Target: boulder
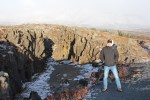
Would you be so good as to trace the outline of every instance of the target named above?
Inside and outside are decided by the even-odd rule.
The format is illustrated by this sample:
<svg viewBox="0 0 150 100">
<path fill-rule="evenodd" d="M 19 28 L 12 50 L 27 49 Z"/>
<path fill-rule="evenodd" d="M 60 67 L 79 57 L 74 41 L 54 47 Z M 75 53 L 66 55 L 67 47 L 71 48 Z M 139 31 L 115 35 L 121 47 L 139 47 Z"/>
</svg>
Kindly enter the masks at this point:
<svg viewBox="0 0 150 100">
<path fill-rule="evenodd" d="M 9 77 L 8 73 L 1 71 L 0 72 L 0 100 L 11 100 L 10 94 L 9 91 L 10 91 L 9 84 Z"/>
</svg>

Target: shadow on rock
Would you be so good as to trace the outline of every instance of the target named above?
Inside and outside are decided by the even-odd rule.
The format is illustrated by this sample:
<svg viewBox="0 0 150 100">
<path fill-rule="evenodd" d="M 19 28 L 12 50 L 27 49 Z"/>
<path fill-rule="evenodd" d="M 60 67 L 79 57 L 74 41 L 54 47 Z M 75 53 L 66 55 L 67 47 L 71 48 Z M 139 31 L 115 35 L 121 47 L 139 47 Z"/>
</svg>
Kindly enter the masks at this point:
<svg viewBox="0 0 150 100">
<path fill-rule="evenodd" d="M 35 56 L 35 50 L 32 51 L 26 48 L 15 46 L 18 44 L 14 44 L 8 41 L 0 41 L 0 71 L 4 71 L 4 72 L 8 73 L 9 77 L 9 81 L 7 81 L 7 83 L 9 86 L 9 90 L 7 90 L 8 95 L 9 93 L 9 99 L 7 96 L 7 99 L 8 100 L 12 100 L 15 98 L 15 94 L 20 93 L 23 89 L 22 85 L 24 82 L 31 81 L 32 79 L 32 75 L 39 72 L 43 71 L 46 66 L 45 67 L 45 62 L 47 58 L 52 56 L 52 47 L 54 43 L 49 39 L 44 39 L 44 47 L 45 47 L 42 54 L 46 56 L 39 58 Z M 0 97 L 5 97 L 5 96 L 1 93 L 5 91 L 0 88 Z M 6 98 L 4 98 L 4 100 L 6 99 Z M 36 49 L 35 47 L 34 49 Z"/>
</svg>

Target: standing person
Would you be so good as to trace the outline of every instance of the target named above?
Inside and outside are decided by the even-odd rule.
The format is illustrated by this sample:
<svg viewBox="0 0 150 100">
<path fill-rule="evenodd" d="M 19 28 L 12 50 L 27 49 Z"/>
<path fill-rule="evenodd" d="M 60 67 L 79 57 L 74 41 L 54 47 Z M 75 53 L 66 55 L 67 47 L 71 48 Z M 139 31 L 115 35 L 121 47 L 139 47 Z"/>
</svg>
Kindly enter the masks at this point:
<svg viewBox="0 0 150 100">
<path fill-rule="evenodd" d="M 103 83 L 103 87 L 102 92 L 105 92 L 107 89 L 107 84 L 108 84 L 107 80 L 109 72 L 109 70 L 111 70 L 115 78 L 115 80 L 117 87 L 117 91 L 122 92 L 120 80 L 118 74 L 117 67 L 116 69 L 116 64 L 118 60 L 119 56 L 118 51 L 116 46 L 114 45 L 113 40 L 109 39 L 107 42 L 107 46 L 103 47 L 102 51 L 101 49 L 100 58 L 102 62 L 103 60 L 104 64 L 104 74 Z"/>
</svg>

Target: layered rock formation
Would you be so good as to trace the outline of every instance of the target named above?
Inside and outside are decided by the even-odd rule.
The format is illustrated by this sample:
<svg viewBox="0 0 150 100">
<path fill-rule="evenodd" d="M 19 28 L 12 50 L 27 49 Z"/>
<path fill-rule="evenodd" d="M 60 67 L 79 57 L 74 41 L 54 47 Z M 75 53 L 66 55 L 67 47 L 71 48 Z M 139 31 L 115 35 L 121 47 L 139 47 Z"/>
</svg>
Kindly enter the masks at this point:
<svg viewBox="0 0 150 100">
<path fill-rule="evenodd" d="M 74 62 L 76 61 L 80 63 L 81 64 L 95 61 L 99 59 L 99 53 L 102 47 L 104 47 L 106 44 L 107 39 L 112 39 L 116 42 L 114 43 L 117 44 L 120 55 L 120 60 L 124 60 L 127 56 L 128 58 L 128 62 L 130 62 L 134 60 L 136 62 L 141 61 L 143 57 L 147 59 L 147 52 L 142 48 L 140 46 L 137 41 L 137 39 L 135 39 L 119 36 L 118 35 L 107 32 L 103 32 L 85 28 L 71 27 L 62 26 L 56 25 L 20 25 L 22 26 L 3 27 L 1 28 L 1 32 L 5 38 L 6 39 L 10 42 L 11 42 L 17 46 L 23 51 L 20 52 L 24 52 L 26 51 L 31 52 L 31 57 L 34 56 L 38 58 L 42 58 L 46 55 L 52 55 L 52 57 L 56 60 L 70 59 Z M 51 48 L 53 44 L 53 49 L 51 49 Z M 45 49 L 47 50 L 49 51 L 45 51 Z"/>
<path fill-rule="evenodd" d="M 19 52 L 18 53 L 18 48 L 14 45 L 11 43 L 4 41 L 2 42 L 1 40 L 0 45 L 0 71 L 4 71 L 8 73 L 9 77 L 9 82 L 7 79 L 7 84 L 9 84 L 9 88 L 8 90 L 10 100 L 11 100 L 13 99 L 15 94 L 22 91 L 22 83 L 28 81 L 32 80 L 31 79 L 31 76 L 34 74 L 33 69 L 34 65 L 33 67 L 33 63 L 28 57 L 28 56 Z M 7 97 L 2 94 L 1 93 L 1 97 Z M 4 100 L 9 100 L 9 99 L 5 98 Z"/>
<path fill-rule="evenodd" d="M 33 74 L 43 71 L 43 70 L 45 67 L 46 58 L 51 56 L 51 45 L 53 44 L 51 40 L 50 42 L 50 39 L 45 39 L 35 34 L 30 34 L 30 31 L 28 31 L 28 34 L 24 34 L 20 31 L 13 31 L 15 30 L 10 31 L 8 28 L 8 30 L 2 29 L 4 31 L 4 34 L 1 30 L 0 35 L 0 71 L 4 71 L 8 73 L 10 78 L 8 85 L 9 84 L 10 84 L 9 93 L 10 96 L 8 96 L 12 99 L 14 98 L 15 94 L 21 92 L 23 88 L 22 87 L 22 83 L 29 81 L 31 81 L 31 78 Z M 3 97 L 6 97 L 2 95 L 0 95 Z M 6 31 L 7 34 L 5 34 Z"/>
<path fill-rule="evenodd" d="M 70 27 L 55 25 L 22 25 L 18 26 L 10 26 L 0 27 L 0 36 L 1 46 L 0 54 L 1 58 L 0 63 L 1 65 L 0 70 L 3 71 L 7 72 L 11 78 L 10 77 L 11 86 L 11 90 L 14 94 L 20 91 L 21 91 L 22 87 L 21 88 L 22 82 L 29 81 L 31 80 L 31 76 L 35 73 L 40 72 L 45 68 L 44 64 L 46 60 L 46 58 L 51 57 L 52 57 L 56 60 L 70 59 L 73 62 L 77 62 L 80 64 L 94 62 L 98 60 L 99 60 L 99 54 L 101 49 L 106 45 L 106 41 L 111 38 L 115 41 L 115 43 L 118 47 L 119 52 L 120 56 L 119 60 L 123 61 L 126 57 L 127 59 L 128 57 L 127 62 L 138 62 L 144 59 L 148 59 L 148 57 L 147 53 L 139 44 L 136 39 L 129 38 L 120 36 L 107 32 L 103 32 L 85 28 L 74 27 Z M 150 42 L 150 41 L 146 40 L 146 41 Z"/>
</svg>

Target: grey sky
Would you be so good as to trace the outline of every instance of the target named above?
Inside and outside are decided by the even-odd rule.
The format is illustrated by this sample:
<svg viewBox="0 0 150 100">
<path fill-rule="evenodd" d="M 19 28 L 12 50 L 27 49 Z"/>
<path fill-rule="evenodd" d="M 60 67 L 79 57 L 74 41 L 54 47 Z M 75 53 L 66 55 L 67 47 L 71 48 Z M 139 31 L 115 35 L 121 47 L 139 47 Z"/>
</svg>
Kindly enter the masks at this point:
<svg viewBox="0 0 150 100">
<path fill-rule="evenodd" d="M 8 24 L 14 24 L 35 23 L 41 23 L 54 24 L 75 25 L 84 26 L 99 27 L 126 28 L 150 28 L 150 0 L 0 0 L 0 14 L 1 12 L 0 19 L 0 25 Z"/>
</svg>

